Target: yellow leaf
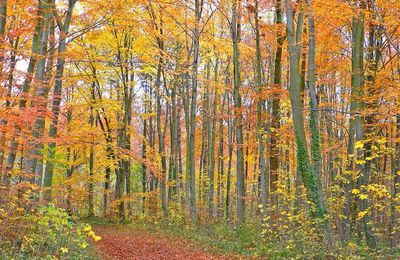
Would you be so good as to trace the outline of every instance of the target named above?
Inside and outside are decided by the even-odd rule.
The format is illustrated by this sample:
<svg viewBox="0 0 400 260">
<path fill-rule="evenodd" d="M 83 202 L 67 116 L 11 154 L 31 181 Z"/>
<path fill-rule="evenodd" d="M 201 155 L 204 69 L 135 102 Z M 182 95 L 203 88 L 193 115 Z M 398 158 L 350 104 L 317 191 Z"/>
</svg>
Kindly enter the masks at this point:
<svg viewBox="0 0 400 260">
<path fill-rule="evenodd" d="M 91 226 L 89 225 L 86 226 L 82 229 L 86 232 L 90 232 L 91 230 Z"/>
<path fill-rule="evenodd" d="M 68 248 L 61 247 L 60 251 L 63 253 L 68 253 Z"/>
<path fill-rule="evenodd" d="M 356 195 L 360 193 L 360 190 L 356 189 L 353 189 L 352 192 L 352 194 Z"/>
<path fill-rule="evenodd" d="M 349 241 L 348 246 L 353 249 L 356 248 L 356 244 L 352 242 L 350 242 Z"/>
<path fill-rule="evenodd" d="M 366 163 L 366 161 L 364 160 L 356 160 L 355 163 L 361 165 Z"/>
<path fill-rule="evenodd" d="M 384 138 L 380 138 L 382 139 L 378 139 L 377 141 L 379 144 L 383 144 L 387 142 L 388 141 Z"/>
<path fill-rule="evenodd" d="M 368 198 L 368 195 L 366 194 L 360 194 L 359 197 L 361 200 L 364 200 Z"/>
<path fill-rule="evenodd" d="M 361 211 L 358 213 L 358 217 L 357 220 L 358 220 L 364 217 L 367 213 L 367 211 Z"/>
<path fill-rule="evenodd" d="M 365 146 L 364 145 L 361 141 L 357 141 L 355 144 L 355 148 L 357 149 L 361 149 Z"/>
</svg>

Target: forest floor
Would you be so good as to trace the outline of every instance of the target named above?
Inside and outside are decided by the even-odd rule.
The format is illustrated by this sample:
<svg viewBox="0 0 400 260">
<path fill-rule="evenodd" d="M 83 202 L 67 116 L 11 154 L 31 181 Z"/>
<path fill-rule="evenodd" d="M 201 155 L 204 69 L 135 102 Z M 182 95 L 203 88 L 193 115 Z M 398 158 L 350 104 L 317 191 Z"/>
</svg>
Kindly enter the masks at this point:
<svg viewBox="0 0 400 260">
<path fill-rule="evenodd" d="M 211 252 L 210 248 L 205 247 L 198 243 L 187 239 L 181 239 L 169 236 L 160 232 L 151 232 L 147 230 L 134 227 L 120 226 L 96 226 L 94 230 L 96 234 L 102 237 L 102 240 L 96 243 L 96 252 L 101 258 L 108 259 L 136 259 L 141 260 L 160 259 L 166 259 L 170 260 L 177 259 L 194 259 L 198 260 L 205 259 L 244 259 L 240 257 L 221 255 Z"/>
</svg>

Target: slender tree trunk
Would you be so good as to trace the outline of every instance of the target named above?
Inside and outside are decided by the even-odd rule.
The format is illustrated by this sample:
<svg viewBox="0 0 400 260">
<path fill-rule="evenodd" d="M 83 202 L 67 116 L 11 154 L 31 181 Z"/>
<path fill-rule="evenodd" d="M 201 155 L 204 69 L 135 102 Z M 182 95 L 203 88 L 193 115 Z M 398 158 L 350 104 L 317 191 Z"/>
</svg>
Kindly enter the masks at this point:
<svg viewBox="0 0 400 260">
<path fill-rule="evenodd" d="M 243 120 L 241 111 L 242 107 L 242 102 L 240 92 L 240 79 L 239 56 L 240 27 L 240 2 L 234 0 L 232 8 L 232 29 L 231 27 L 233 50 L 233 71 L 234 101 L 235 119 L 237 155 L 236 175 L 237 197 L 237 219 L 239 223 L 243 223 L 245 216 L 245 186 L 244 165 L 243 132 Z"/>
<path fill-rule="evenodd" d="M 265 132 L 263 120 L 264 104 L 264 100 L 262 96 L 263 92 L 262 71 L 262 62 L 260 42 L 259 17 L 259 1 L 257 0 L 255 2 L 255 13 L 254 11 L 256 42 L 256 75 L 257 109 L 257 130 L 258 152 L 258 156 L 261 184 L 261 188 L 260 199 L 262 206 L 262 214 L 265 218 L 267 209 L 267 197 L 269 186 L 267 182 L 268 177 L 267 176 L 265 161 L 264 152 L 264 138 Z"/>
<path fill-rule="evenodd" d="M 18 47 L 20 38 L 18 36 L 15 41 L 11 40 L 10 39 L 10 44 L 13 48 L 11 52 L 10 63 L 10 69 L 7 82 L 5 83 L 7 87 L 7 96 L 5 106 L 8 111 L 11 107 L 12 92 L 14 80 L 14 73 L 16 66 L 16 51 Z M 1 133 L 0 142 L 0 177 L 2 182 L 6 183 L 7 179 L 7 174 L 4 167 L 5 152 L 6 138 L 6 129 L 4 128 Z M 0 124 L 6 126 L 8 123 L 7 119 L 3 118 L 5 119 L 0 120 Z"/>
<path fill-rule="evenodd" d="M 295 32 L 294 21 L 294 12 L 290 0 L 285 0 L 286 4 L 287 22 L 287 33 L 290 68 L 290 77 L 289 92 L 292 110 L 293 123 L 297 149 L 297 158 L 298 170 L 304 185 L 307 191 L 307 197 L 312 203 L 312 213 L 314 217 L 324 219 L 326 214 L 326 208 L 323 202 L 323 198 L 321 188 L 322 186 L 320 176 L 316 176 L 310 165 L 306 138 L 304 126 L 303 105 L 301 95 L 301 78 L 299 65 L 301 50 L 301 37 L 303 21 L 303 13 L 301 10 L 298 16 L 297 29 Z"/>
<path fill-rule="evenodd" d="M 89 169 L 88 190 L 88 216 L 89 218 L 94 217 L 94 186 L 93 182 L 94 172 L 94 140 L 91 140 L 89 155 Z M 92 128 L 94 127 L 94 119 L 95 121 L 94 114 L 94 109 L 92 105 L 90 107 L 90 112 L 89 123 Z M 94 102 L 95 99 L 95 92 L 94 87 L 95 89 L 95 83 L 93 83 L 92 86 L 91 94 L 92 96 L 91 97 Z"/>
<path fill-rule="evenodd" d="M 229 119 L 228 122 L 228 165 L 226 191 L 225 205 L 225 209 L 226 217 L 227 221 L 230 221 L 231 216 L 230 211 L 231 203 L 230 198 L 231 182 L 231 178 L 233 150 L 234 137 L 233 124 L 232 119 Z M 229 96 L 228 98 L 228 111 L 231 109 L 231 105 L 229 101 Z M 233 115 L 229 112 L 228 112 L 231 117 Z"/>
<path fill-rule="evenodd" d="M 369 27 L 369 42 L 367 59 L 368 57 L 366 73 L 362 75 L 366 79 L 364 88 L 367 95 L 372 98 L 366 102 L 365 107 L 370 111 L 376 111 L 378 107 L 378 100 L 376 100 L 377 91 L 378 89 L 374 85 L 376 73 L 378 69 L 378 63 L 382 57 L 380 51 L 381 45 L 376 43 L 381 41 L 379 34 L 379 32 L 371 21 Z M 359 188 L 366 187 L 370 184 L 370 180 L 373 164 L 372 158 L 373 154 L 372 148 L 374 135 L 377 133 L 374 124 L 376 123 L 376 119 L 374 113 L 370 113 L 365 118 L 365 130 L 363 139 L 365 139 L 364 146 L 364 173 L 359 177 L 358 182 Z M 373 225 L 372 218 L 367 213 L 361 220 L 367 244 L 370 248 L 376 248 L 377 244 L 376 238 L 373 229 Z M 366 211 L 369 207 L 369 198 L 360 200 L 360 211 Z M 373 16 L 376 20 L 375 14 Z M 363 50 L 361 45 L 361 51 Z M 362 66 L 362 62 L 359 64 Z M 362 55 L 362 51 L 360 55 Z"/>
<path fill-rule="evenodd" d="M 4 47 L 4 43 L 5 37 L 4 39 L 5 34 L 5 30 L 7 19 L 7 0 L 1 0 L 0 3 L 0 79 L 4 78 L 3 77 L 3 67 L 5 52 Z"/>
<path fill-rule="evenodd" d="M 65 62 L 65 58 L 63 55 L 66 49 L 66 38 L 68 33 L 72 15 L 73 10 L 76 0 L 69 0 L 68 9 L 65 18 L 64 23 L 58 26 L 61 26 L 60 31 L 60 37 L 58 49 L 58 56 L 56 63 L 56 68 L 55 83 L 53 92 L 52 111 L 52 119 L 50 123 L 48 135 L 51 140 L 57 137 L 57 129 L 60 111 L 61 100 L 63 79 Z M 52 183 L 54 168 L 54 162 L 56 151 L 56 142 L 51 141 L 48 145 L 47 159 L 47 163 L 45 171 L 44 180 L 44 187 L 51 187 Z"/>
<path fill-rule="evenodd" d="M 170 129 L 170 140 L 171 145 L 169 163 L 169 182 L 171 183 L 171 187 L 169 190 L 169 200 L 172 201 L 174 197 L 176 197 L 177 190 L 177 186 L 179 182 L 177 178 L 177 121 L 179 120 L 177 117 L 176 86 L 174 82 L 171 91 L 171 106 Z"/>
<path fill-rule="evenodd" d="M 213 96 L 212 109 L 211 106 L 208 115 L 208 134 L 207 132 L 208 138 L 208 170 L 209 184 L 210 182 L 209 189 L 209 207 L 208 211 L 211 218 L 213 218 L 215 214 L 214 201 L 215 184 L 214 183 L 215 159 L 215 138 L 216 120 L 215 115 L 216 117 L 217 97 L 217 93 L 215 90 Z M 215 65 L 214 76 L 214 81 L 218 83 L 218 68 L 219 62 L 217 58 Z M 209 99 L 208 96 L 208 103 L 211 103 Z M 210 95 L 210 91 L 206 94 Z"/>
<path fill-rule="evenodd" d="M 281 87 L 282 81 L 282 64 L 281 66 L 283 48 L 282 48 L 284 37 L 280 31 L 278 31 L 277 36 L 277 49 L 275 54 L 274 67 L 274 73 L 273 82 L 275 90 L 273 96 L 271 118 L 272 116 L 271 126 L 270 155 L 270 196 L 271 200 L 270 201 L 271 205 L 278 206 L 278 198 L 276 193 L 277 189 L 278 176 L 279 164 L 279 148 L 277 147 L 278 143 L 278 130 L 280 127 L 280 117 L 279 110 L 280 96 L 279 92 Z M 282 23 L 282 7 L 281 0 L 277 0 L 275 9 L 276 15 L 276 23 L 279 27 Z"/>
<path fill-rule="evenodd" d="M 221 217 L 221 214 L 220 214 L 222 205 L 221 206 L 222 198 L 222 192 L 223 186 L 222 181 L 224 173 L 224 121 L 222 115 L 221 116 L 220 114 L 219 122 L 218 139 L 219 137 L 218 146 L 218 154 L 217 165 L 218 169 L 217 186 L 217 217 Z M 224 113 L 225 98 L 225 94 L 222 97 L 221 107 L 220 109 L 222 114 Z"/>
<path fill-rule="evenodd" d="M 161 101 L 161 97 L 162 91 L 161 86 L 162 60 L 160 60 L 157 73 L 156 84 L 156 105 L 157 107 L 156 112 L 157 130 L 159 145 L 159 153 L 161 157 L 161 171 L 162 175 L 160 179 L 161 189 L 161 201 L 164 217 L 168 216 L 167 200 L 166 187 L 166 176 L 167 170 L 165 150 L 164 137 L 161 124 L 161 108 L 162 110 Z"/>
<path fill-rule="evenodd" d="M 143 192 L 142 201 L 142 213 L 145 213 L 145 201 L 146 197 L 145 194 L 147 191 L 146 182 L 147 184 L 147 177 L 146 179 L 147 171 L 146 163 L 147 157 L 147 119 L 144 119 L 143 122 L 143 132 L 142 151 L 142 161 L 143 159 L 142 168 L 142 180 L 141 178 L 142 184 L 142 194 Z M 147 114 L 147 105 L 148 107 L 147 101 L 145 101 L 145 114 Z"/>
<path fill-rule="evenodd" d="M 394 248 L 398 245 L 399 236 L 399 232 L 395 228 L 399 217 L 399 213 L 395 207 L 400 205 L 395 199 L 397 198 L 400 192 L 400 173 L 399 175 L 400 169 L 400 113 L 397 113 L 396 118 L 396 132 L 395 153 L 392 159 L 392 165 L 393 187 L 393 191 L 391 203 L 391 211 L 389 229 L 389 242 L 390 246 Z M 400 101 L 399 96 L 397 102 L 398 111 L 400 111 Z M 398 74 L 400 74 L 400 70 Z"/>
<path fill-rule="evenodd" d="M 35 176 L 38 158 L 42 158 L 41 151 L 44 143 L 39 139 L 43 136 L 45 121 L 45 115 L 47 108 L 47 101 L 49 89 L 47 84 L 45 84 L 45 69 L 47 52 L 48 48 L 47 44 L 49 39 L 50 26 L 50 22 L 52 15 L 52 10 L 54 7 L 54 0 L 47 0 L 44 4 L 44 15 L 40 40 L 39 60 L 36 65 L 36 71 L 35 78 L 39 85 L 37 92 L 37 102 L 32 105 L 38 108 L 37 109 L 38 114 L 35 121 L 32 131 L 33 139 L 28 144 L 27 158 L 25 167 L 28 174 L 30 182 L 36 182 L 37 185 L 42 185 L 42 176 Z"/>
<path fill-rule="evenodd" d="M 311 0 L 307 0 L 308 8 L 308 25 L 309 29 L 308 31 L 309 39 L 308 62 L 308 85 L 310 100 L 310 122 L 309 120 L 311 135 L 311 168 L 313 172 L 317 179 L 321 179 L 322 164 L 321 147 L 321 140 L 319 130 L 319 116 L 317 100 L 317 93 L 315 85 L 315 31 L 314 18 Z M 322 183 L 318 182 L 319 187 L 318 190 L 321 193 L 317 195 L 320 200 L 324 199 L 323 198 L 322 191 Z M 324 201 L 320 201 L 319 204 L 324 205 Z"/>
<path fill-rule="evenodd" d="M 103 196 L 103 217 L 107 216 L 109 200 L 110 189 L 111 179 L 111 169 L 110 165 L 107 165 L 105 171 L 104 191 Z M 107 155 L 107 159 L 110 163 L 110 161 L 114 162 L 115 158 L 115 156 L 112 149 L 112 138 L 110 134 L 106 137 L 108 137 L 106 141 L 107 148 L 106 149 Z"/>
<path fill-rule="evenodd" d="M 198 187 L 198 201 L 202 202 L 205 187 L 206 179 L 206 175 L 208 167 L 208 144 L 207 140 L 208 130 L 208 123 L 207 112 L 209 108 L 209 104 L 207 101 L 207 91 L 209 90 L 206 90 L 203 96 L 202 122 L 201 148 L 201 150 L 199 160 L 199 175 L 198 180 L 199 178 Z M 209 76 L 210 74 L 209 69 L 209 65 L 208 63 L 206 67 L 207 73 L 206 79 L 209 80 Z"/>
<path fill-rule="evenodd" d="M 177 191 L 179 199 L 181 200 L 181 189 L 184 190 L 185 190 L 185 186 L 183 182 L 183 172 L 182 153 L 182 141 L 181 134 L 182 136 L 181 130 L 182 132 L 180 125 L 181 127 L 181 122 L 180 118 L 181 118 L 180 110 L 178 110 L 177 132 L 177 163 L 178 169 L 177 173 L 178 175 L 177 180 L 179 184 L 178 191 Z"/>
<path fill-rule="evenodd" d="M 199 62 L 200 41 L 200 22 L 202 14 L 203 5 L 203 1 L 195 0 L 195 24 L 193 32 L 193 52 L 192 75 L 192 84 L 190 101 L 189 118 L 189 123 L 188 150 L 188 159 L 187 166 L 189 181 L 189 199 L 191 218 L 193 223 L 197 223 L 196 196 L 196 187 L 195 164 L 195 140 L 196 118 L 196 106 L 198 87 L 198 78 L 197 78 Z"/>
<path fill-rule="evenodd" d="M 53 77 L 53 71 L 55 51 L 55 24 L 54 20 L 51 20 L 50 23 L 48 46 L 48 57 L 45 72 L 43 84 L 47 86 L 50 85 L 50 82 Z M 36 178 L 36 184 L 44 186 L 44 177 L 43 172 L 44 162 L 43 157 L 44 143 L 40 141 L 37 145 L 37 151 L 40 156 L 37 160 L 37 164 L 35 172 Z M 40 115 L 38 119 L 40 123 L 39 126 L 40 134 L 44 137 L 45 123 L 46 118 L 45 114 L 47 109 L 47 104 L 41 104 L 42 108 L 43 114 Z M 47 190 L 44 197 L 47 201 L 51 201 L 51 190 Z M 47 101 L 48 97 L 48 87 L 47 89 L 47 94 L 45 94 L 45 100 L 38 101 L 43 102 Z"/>
<path fill-rule="evenodd" d="M 124 191 L 126 186 L 125 183 L 126 179 L 125 174 L 125 166 L 123 162 L 123 160 L 119 159 L 118 166 L 116 170 L 116 186 L 115 184 L 116 192 L 116 197 L 118 209 L 118 213 L 119 221 L 123 223 L 124 221 L 125 223 L 125 205 L 123 195 L 124 197 Z M 117 144 L 119 148 L 124 148 L 124 144 L 125 138 L 121 130 L 123 129 L 119 128 L 118 131 L 118 140 Z M 122 121 L 124 119 L 121 119 L 119 115 L 117 118 Z"/>
</svg>

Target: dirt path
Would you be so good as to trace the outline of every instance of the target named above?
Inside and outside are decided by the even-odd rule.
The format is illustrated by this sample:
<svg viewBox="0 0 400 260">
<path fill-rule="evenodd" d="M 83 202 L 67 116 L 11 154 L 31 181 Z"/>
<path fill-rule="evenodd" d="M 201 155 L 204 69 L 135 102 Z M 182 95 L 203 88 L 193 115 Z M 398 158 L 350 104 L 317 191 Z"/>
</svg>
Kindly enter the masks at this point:
<svg viewBox="0 0 400 260">
<path fill-rule="evenodd" d="M 185 240 L 174 240 L 165 236 L 165 235 L 158 233 L 151 234 L 146 231 L 121 227 L 96 227 L 94 230 L 96 234 L 102 237 L 102 240 L 96 243 L 96 250 L 106 259 L 120 259 L 155 260 L 192 259 L 200 260 L 205 259 L 232 259 L 232 257 L 220 256 L 206 251 L 197 244 L 193 242 Z"/>
</svg>

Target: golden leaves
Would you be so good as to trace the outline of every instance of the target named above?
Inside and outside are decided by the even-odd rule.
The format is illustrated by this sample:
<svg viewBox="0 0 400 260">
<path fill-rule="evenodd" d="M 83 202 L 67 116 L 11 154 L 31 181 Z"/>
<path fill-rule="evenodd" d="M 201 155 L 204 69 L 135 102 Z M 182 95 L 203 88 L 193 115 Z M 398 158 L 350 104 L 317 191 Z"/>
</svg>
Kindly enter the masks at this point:
<svg viewBox="0 0 400 260">
<path fill-rule="evenodd" d="M 357 216 L 357 220 L 359 220 L 363 218 L 368 212 L 366 211 L 360 211 Z"/>
</svg>

